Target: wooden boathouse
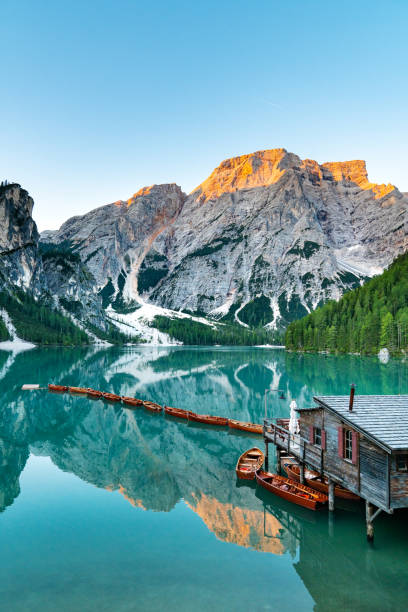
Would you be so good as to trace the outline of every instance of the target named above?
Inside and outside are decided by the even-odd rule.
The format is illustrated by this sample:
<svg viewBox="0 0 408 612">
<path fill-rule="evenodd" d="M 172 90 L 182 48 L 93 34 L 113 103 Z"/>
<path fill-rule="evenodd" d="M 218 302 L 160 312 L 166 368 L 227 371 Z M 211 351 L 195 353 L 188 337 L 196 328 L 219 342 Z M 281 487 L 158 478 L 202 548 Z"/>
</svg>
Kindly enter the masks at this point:
<svg viewBox="0 0 408 612">
<path fill-rule="evenodd" d="M 354 385 L 349 396 L 314 396 L 315 406 L 306 408 L 298 408 L 299 435 L 290 433 L 287 419 L 264 419 L 264 437 L 266 448 L 266 469 L 268 469 L 268 449 L 270 442 L 276 446 L 278 470 L 282 455 L 293 458 L 300 464 L 300 480 L 304 481 L 304 467 L 320 472 L 321 476 L 327 479 L 329 495 L 329 510 L 334 510 L 334 488 L 337 483 L 361 497 L 366 503 L 367 539 L 372 540 L 374 536 L 373 521 L 381 511 L 392 513 L 395 509 L 408 507 L 408 396 L 386 396 L 354 395 Z"/>
</svg>

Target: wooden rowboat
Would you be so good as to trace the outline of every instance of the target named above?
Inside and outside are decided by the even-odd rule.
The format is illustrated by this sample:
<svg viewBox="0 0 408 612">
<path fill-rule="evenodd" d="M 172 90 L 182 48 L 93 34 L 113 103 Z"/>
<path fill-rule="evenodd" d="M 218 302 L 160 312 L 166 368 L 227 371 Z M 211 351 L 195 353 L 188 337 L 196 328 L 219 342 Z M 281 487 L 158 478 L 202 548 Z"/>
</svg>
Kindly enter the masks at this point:
<svg viewBox="0 0 408 612">
<path fill-rule="evenodd" d="M 145 401 L 144 400 L 143 405 L 147 410 L 158 413 L 162 411 L 163 409 L 164 408 L 160 405 L 154 402 L 149 401 Z"/>
<path fill-rule="evenodd" d="M 202 423 L 211 425 L 222 426 L 228 426 L 228 419 L 223 417 L 214 416 L 197 414 L 193 412 L 189 411 L 188 414 L 188 420 L 194 422 Z"/>
<path fill-rule="evenodd" d="M 105 392 L 102 393 L 102 398 L 107 401 L 115 403 L 121 401 L 121 396 L 120 396 L 116 394 Z"/>
<path fill-rule="evenodd" d="M 318 472 L 305 469 L 305 474 L 304 478 L 307 485 L 313 489 L 321 492 L 328 495 L 328 483 L 326 477 L 322 480 Z M 335 485 L 334 492 L 336 497 L 350 500 L 359 501 L 361 498 L 357 495 L 346 489 L 340 485 Z M 300 481 L 300 469 L 299 465 L 291 463 L 284 463 L 283 467 L 289 478 L 298 482 Z"/>
<path fill-rule="evenodd" d="M 166 406 L 164 406 L 164 408 L 165 414 L 171 416 L 186 419 L 188 419 L 188 411 L 183 409 Z"/>
<path fill-rule="evenodd" d="M 69 392 L 75 394 L 81 394 L 85 395 L 88 393 L 88 389 L 86 388 L 71 386 L 69 386 Z"/>
<path fill-rule="evenodd" d="M 92 399 L 100 399 L 102 396 L 102 392 L 100 391 L 89 388 L 87 390 L 87 396 Z"/>
<path fill-rule="evenodd" d="M 261 468 L 264 462 L 264 454 L 258 447 L 253 447 L 242 454 L 239 458 L 236 467 L 236 473 L 239 478 L 247 480 L 251 480 L 255 479 L 255 475 L 257 471 Z"/>
<path fill-rule="evenodd" d="M 267 490 L 282 498 L 301 506 L 314 510 L 327 503 L 329 497 L 305 485 L 293 481 L 288 478 L 260 470 L 256 471 L 256 480 L 258 484 Z"/>
<path fill-rule="evenodd" d="M 68 386 L 58 385 L 52 384 L 48 384 L 48 390 L 52 392 L 57 392 L 61 393 L 69 391 L 68 390 Z"/>
<path fill-rule="evenodd" d="M 257 424 L 230 419 L 229 418 L 228 425 L 230 428 L 239 430 L 251 433 L 259 434 L 263 435 L 263 425 Z"/>
<path fill-rule="evenodd" d="M 125 405 L 133 407 L 138 407 L 143 406 L 143 400 L 135 398 L 124 396 L 122 396 L 122 401 Z"/>
</svg>

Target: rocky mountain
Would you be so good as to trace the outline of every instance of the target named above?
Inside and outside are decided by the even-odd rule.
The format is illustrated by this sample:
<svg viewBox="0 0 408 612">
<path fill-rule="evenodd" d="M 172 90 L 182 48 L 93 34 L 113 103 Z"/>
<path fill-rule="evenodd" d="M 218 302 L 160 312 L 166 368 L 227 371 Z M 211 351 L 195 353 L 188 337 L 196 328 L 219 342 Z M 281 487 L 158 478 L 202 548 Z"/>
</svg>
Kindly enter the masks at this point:
<svg viewBox="0 0 408 612">
<path fill-rule="evenodd" d="M 338 299 L 341 294 L 389 265 L 396 256 L 407 249 L 408 239 L 407 233 L 408 197 L 392 185 L 378 185 L 369 182 L 365 162 L 360 160 L 319 164 L 313 160 L 303 160 L 284 149 L 272 149 L 225 160 L 187 197 L 177 185 L 156 185 L 141 190 L 126 202 L 119 201 L 66 221 L 59 230 L 43 232 L 41 242 L 65 247 L 78 255 L 94 277 L 106 307 L 120 314 L 120 321 L 132 324 L 139 316 L 133 312 L 141 305 L 148 305 L 248 325 L 282 326 L 314 309 L 328 299 Z"/>
<path fill-rule="evenodd" d="M 75 331 L 76 326 L 87 329 L 90 338 L 95 339 L 94 331 L 104 334 L 111 328 L 102 305 L 102 299 L 98 292 L 96 280 L 79 257 L 60 246 L 50 246 L 40 247 L 37 227 L 32 217 L 33 201 L 26 190 L 15 184 L 3 184 L 0 188 L 0 266 L 1 318 L 18 327 L 18 331 L 24 329 L 30 338 L 26 323 L 28 317 L 33 325 L 35 303 L 47 309 L 40 317 L 42 323 L 53 318 L 51 310 L 55 309 L 66 316 L 68 323 L 65 335 Z M 62 319 L 58 319 L 54 326 L 58 327 Z M 54 334 L 53 341 L 59 341 Z M 73 319 L 76 325 L 68 322 Z M 89 328 L 95 330 L 89 333 Z"/>
<path fill-rule="evenodd" d="M 33 200 L 28 193 L 17 184 L 0 186 L 0 285 L 11 284 L 24 288 L 32 287 L 38 290 L 38 268 L 39 264 L 37 250 L 39 236 L 36 225 L 32 218 Z"/>
</svg>

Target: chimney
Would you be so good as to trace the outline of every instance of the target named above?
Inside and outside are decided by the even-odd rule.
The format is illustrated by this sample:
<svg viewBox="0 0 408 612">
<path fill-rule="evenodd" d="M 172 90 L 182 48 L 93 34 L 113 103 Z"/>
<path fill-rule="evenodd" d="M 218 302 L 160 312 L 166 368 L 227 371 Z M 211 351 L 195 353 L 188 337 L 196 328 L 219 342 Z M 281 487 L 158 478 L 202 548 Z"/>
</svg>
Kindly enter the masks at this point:
<svg viewBox="0 0 408 612">
<path fill-rule="evenodd" d="M 349 407 L 349 412 L 352 412 L 353 408 L 354 397 L 355 391 L 355 383 L 351 384 L 350 392 Z"/>
</svg>

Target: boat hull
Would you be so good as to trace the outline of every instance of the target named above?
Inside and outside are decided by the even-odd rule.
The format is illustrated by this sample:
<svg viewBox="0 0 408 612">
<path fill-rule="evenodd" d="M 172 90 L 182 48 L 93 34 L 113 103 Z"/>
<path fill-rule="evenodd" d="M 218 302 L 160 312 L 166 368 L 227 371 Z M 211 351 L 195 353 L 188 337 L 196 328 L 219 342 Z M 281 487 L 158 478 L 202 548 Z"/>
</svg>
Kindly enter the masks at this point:
<svg viewBox="0 0 408 612">
<path fill-rule="evenodd" d="M 186 410 L 165 406 L 164 409 L 166 415 L 170 416 L 184 419 L 188 419 L 188 411 Z"/>
<path fill-rule="evenodd" d="M 256 472 L 261 468 L 264 462 L 264 454 L 258 447 L 253 447 L 242 454 L 239 458 L 236 467 L 236 474 L 238 478 L 245 480 L 254 480 Z"/>
<path fill-rule="evenodd" d="M 89 389 L 85 388 L 69 386 L 69 388 L 68 388 L 70 393 L 80 395 L 87 395 Z"/>
<path fill-rule="evenodd" d="M 210 425 L 221 426 L 228 426 L 228 419 L 226 418 L 208 415 L 202 415 L 194 413 L 190 411 L 188 413 L 188 420 L 194 422 Z"/>
<path fill-rule="evenodd" d="M 357 495 L 340 486 L 335 486 L 334 491 L 335 497 L 343 499 L 351 500 L 356 501 L 360 501 L 361 498 Z M 315 490 L 328 495 L 328 484 L 319 480 L 309 478 L 305 477 L 305 484 Z M 285 471 L 290 479 L 300 482 L 300 473 L 297 465 L 283 464 Z"/>
<path fill-rule="evenodd" d="M 112 403 L 116 403 L 121 402 L 121 396 L 115 394 L 107 393 L 102 393 L 102 397 L 104 400 Z"/>
<path fill-rule="evenodd" d="M 143 404 L 144 408 L 151 412 L 158 413 L 162 412 L 163 408 L 162 406 L 156 403 L 152 402 L 143 402 Z"/>
<path fill-rule="evenodd" d="M 60 385 L 48 384 L 48 390 L 55 393 L 64 393 L 68 391 L 68 387 L 66 386 Z"/>
<path fill-rule="evenodd" d="M 88 389 L 87 392 L 87 396 L 91 399 L 100 399 L 102 396 L 102 392 L 96 390 L 90 389 Z"/>
<path fill-rule="evenodd" d="M 139 399 L 130 397 L 122 396 L 122 402 L 127 406 L 132 407 L 134 408 L 143 406 L 143 401 Z"/>
<path fill-rule="evenodd" d="M 265 489 L 278 496 L 291 502 L 312 510 L 316 510 L 323 505 L 327 503 L 327 496 L 312 489 L 289 479 L 266 472 L 262 470 L 258 470 L 256 474 L 256 482 Z M 281 489 L 285 484 L 290 490 Z M 274 485 L 275 481 L 279 485 Z"/>
<path fill-rule="evenodd" d="M 229 419 L 228 424 L 230 428 L 250 433 L 263 435 L 263 426 L 259 424 L 249 423 L 239 421 L 231 419 Z"/>
</svg>

